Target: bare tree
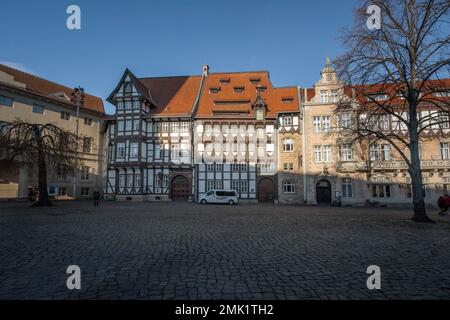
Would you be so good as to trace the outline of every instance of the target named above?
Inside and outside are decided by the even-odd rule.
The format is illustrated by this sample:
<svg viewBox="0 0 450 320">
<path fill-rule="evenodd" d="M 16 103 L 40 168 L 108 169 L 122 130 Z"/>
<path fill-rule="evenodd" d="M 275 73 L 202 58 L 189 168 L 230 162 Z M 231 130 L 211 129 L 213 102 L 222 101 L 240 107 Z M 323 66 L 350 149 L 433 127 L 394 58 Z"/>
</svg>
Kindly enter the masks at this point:
<svg viewBox="0 0 450 320">
<path fill-rule="evenodd" d="M 420 141 L 426 138 L 432 128 L 449 126 L 449 97 L 450 79 L 444 79 L 449 77 L 450 65 L 449 5 L 449 0 L 372 0 L 362 2 L 361 9 L 357 10 L 354 27 L 343 31 L 343 43 L 347 52 L 335 61 L 339 74 L 345 85 L 346 97 L 352 97 L 338 104 L 337 113 L 347 112 L 351 114 L 352 125 L 344 129 L 351 132 L 355 140 L 369 139 L 386 142 L 392 146 L 406 163 L 411 179 L 414 209 L 413 221 L 424 222 L 431 221 L 426 214 L 419 148 Z M 367 12 L 369 7 L 374 10 L 378 8 L 381 15 L 381 29 L 370 29 L 368 23 L 372 19 Z"/>
<path fill-rule="evenodd" d="M 79 140 L 77 136 L 52 124 L 33 124 L 22 122 L 8 122 L 0 121 L 0 156 L 9 160 L 18 160 L 28 163 L 36 163 L 38 167 L 39 201 L 38 206 L 49 206 L 52 204 L 49 198 L 47 186 L 47 169 L 48 165 L 63 165 L 69 168 L 75 168 L 75 156 Z"/>
</svg>

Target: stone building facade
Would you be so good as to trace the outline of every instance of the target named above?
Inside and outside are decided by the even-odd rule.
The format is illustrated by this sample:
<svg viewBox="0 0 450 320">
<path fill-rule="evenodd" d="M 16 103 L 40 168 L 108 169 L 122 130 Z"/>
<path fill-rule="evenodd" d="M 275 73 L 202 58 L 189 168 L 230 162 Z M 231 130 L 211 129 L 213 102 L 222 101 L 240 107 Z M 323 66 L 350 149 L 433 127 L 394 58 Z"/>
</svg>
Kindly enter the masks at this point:
<svg viewBox="0 0 450 320">
<path fill-rule="evenodd" d="M 18 120 L 29 123 L 38 123 L 42 124 L 51 123 L 63 129 L 76 133 L 77 121 L 77 106 L 71 98 L 72 89 L 4 65 L 0 65 L 0 120 L 11 122 Z M 78 153 L 79 165 L 75 172 L 76 176 L 76 198 L 91 198 L 94 189 L 101 188 L 103 171 L 102 166 L 102 148 L 103 144 L 102 121 L 104 114 L 104 106 L 101 98 L 86 94 L 84 104 L 79 111 L 79 134 L 83 141 Z M 33 164 L 20 161 L 2 161 L 0 168 L 0 198 L 27 198 L 29 188 L 38 188 L 37 170 Z M 60 166 L 48 169 L 49 195 L 58 198 L 72 198 L 74 194 L 74 171 Z"/>
<path fill-rule="evenodd" d="M 353 92 L 349 92 L 338 78 L 328 59 L 326 66 L 322 71 L 320 80 L 311 88 L 302 90 L 305 98 L 303 117 L 305 140 L 305 162 L 304 173 L 306 189 L 304 201 L 308 204 L 331 204 L 335 201 L 339 201 L 344 205 L 365 205 L 369 203 L 384 206 L 403 206 L 412 204 L 411 182 L 407 168 L 398 151 L 391 144 L 381 141 L 364 141 L 357 143 L 350 141 L 345 134 L 345 130 L 338 129 L 350 123 L 351 117 L 345 113 L 336 113 L 337 104 L 343 97 L 351 102 L 352 108 L 358 108 L 360 103 Z M 435 205 L 438 197 L 449 189 L 450 175 L 449 146 L 450 132 L 449 114 L 445 113 L 439 118 L 446 120 L 441 124 L 432 126 L 421 135 L 420 154 L 422 161 L 422 171 L 425 188 L 425 200 L 428 205 Z M 407 128 L 392 116 L 379 115 L 377 122 L 378 130 L 395 130 L 406 132 Z M 435 92 L 441 97 L 450 97 L 450 82 L 444 79 L 442 92 Z M 438 111 L 428 105 L 420 106 L 419 118 Z M 389 99 L 385 94 L 374 97 L 378 99 Z"/>
</svg>

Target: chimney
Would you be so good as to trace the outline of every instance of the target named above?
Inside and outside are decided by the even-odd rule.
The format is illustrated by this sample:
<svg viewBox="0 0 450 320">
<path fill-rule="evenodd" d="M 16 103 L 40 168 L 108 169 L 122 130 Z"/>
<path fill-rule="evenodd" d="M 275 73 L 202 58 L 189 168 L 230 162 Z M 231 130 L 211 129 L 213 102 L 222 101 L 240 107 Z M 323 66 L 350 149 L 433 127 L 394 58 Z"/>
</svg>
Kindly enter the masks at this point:
<svg viewBox="0 0 450 320">
<path fill-rule="evenodd" d="M 202 68 L 203 74 L 202 72 L 203 76 L 208 77 L 209 73 L 209 65 L 205 64 L 205 66 L 204 64 Z"/>
</svg>

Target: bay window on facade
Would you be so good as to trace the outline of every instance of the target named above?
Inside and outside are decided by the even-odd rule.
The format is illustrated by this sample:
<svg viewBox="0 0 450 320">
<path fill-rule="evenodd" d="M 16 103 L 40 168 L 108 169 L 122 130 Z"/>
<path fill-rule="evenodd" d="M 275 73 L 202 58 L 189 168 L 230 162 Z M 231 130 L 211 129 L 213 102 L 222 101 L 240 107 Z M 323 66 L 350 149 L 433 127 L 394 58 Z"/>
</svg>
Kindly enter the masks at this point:
<svg viewBox="0 0 450 320">
<path fill-rule="evenodd" d="M 352 145 L 350 144 L 344 144 L 340 146 L 340 161 L 353 161 L 353 154 Z"/>
</svg>

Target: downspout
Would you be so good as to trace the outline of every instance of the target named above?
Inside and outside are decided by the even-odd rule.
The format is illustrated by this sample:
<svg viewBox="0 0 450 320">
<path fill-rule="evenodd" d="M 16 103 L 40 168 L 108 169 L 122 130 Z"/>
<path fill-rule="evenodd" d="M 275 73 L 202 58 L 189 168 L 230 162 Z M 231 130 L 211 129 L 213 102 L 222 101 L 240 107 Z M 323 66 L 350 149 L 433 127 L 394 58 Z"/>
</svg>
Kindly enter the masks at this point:
<svg viewBox="0 0 450 320">
<path fill-rule="evenodd" d="M 194 124 L 195 118 L 198 108 L 199 101 L 201 96 L 206 78 L 208 75 L 207 73 L 203 72 L 198 92 L 194 102 L 190 117 L 191 125 L 191 131 L 190 129 L 191 137 L 191 163 L 193 176 L 192 177 L 192 181 L 194 188 L 194 197 L 193 202 L 196 202 L 198 195 L 197 180 L 198 182 L 195 162 L 194 151 Z"/>
<path fill-rule="evenodd" d="M 306 204 L 308 201 L 308 192 L 307 188 L 308 184 L 307 167 L 306 169 L 307 164 L 306 157 L 307 157 L 306 152 L 307 148 L 306 147 L 306 134 L 305 129 L 306 125 L 305 123 L 307 118 L 306 115 L 306 108 L 302 99 L 304 98 L 306 103 L 307 97 L 307 90 L 305 87 L 303 97 L 302 96 L 300 87 L 298 87 L 299 103 L 300 111 L 302 119 L 302 149 L 303 157 L 302 155 L 303 177 L 303 189 L 304 203 Z"/>
</svg>

